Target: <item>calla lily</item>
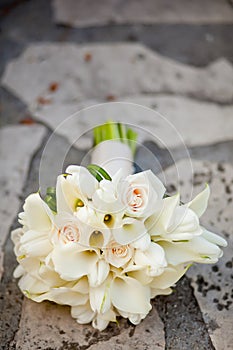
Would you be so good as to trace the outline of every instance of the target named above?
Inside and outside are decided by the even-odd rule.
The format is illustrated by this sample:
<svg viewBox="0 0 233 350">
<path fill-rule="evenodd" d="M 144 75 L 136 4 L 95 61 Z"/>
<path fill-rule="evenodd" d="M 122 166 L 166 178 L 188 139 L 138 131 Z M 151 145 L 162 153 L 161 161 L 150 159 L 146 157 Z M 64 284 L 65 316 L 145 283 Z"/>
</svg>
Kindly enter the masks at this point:
<svg viewBox="0 0 233 350">
<path fill-rule="evenodd" d="M 184 263 L 194 262 L 205 263 L 216 263 L 222 255 L 222 250 L 216 244 L 212 243 L 206 239 L 202 236 L 198 236 L 200 237 L 195 237 L 191 240 L 187 242 L 177 243 L 173 243 L 165 241 L 161 241 L 160 244 L 163 248 L 165 252 L 168 263 L 175 266 Z"/>
<path fill-rule="evenodd" d="M 165 267 L 164 271 L 161 275 L 154 277 L 150 284 L 151 289 L 155 289 L 162 290 L 167 289 L 174 285 L 186 272 L 190 265 L 186 266 L 183 264 L 179 264 L 181 265 L 174 266 L 170 265 L 166 267 Z"/>
<path fill-rule="evenodd" d="M 208 241 L 219 246 L 226 247 L 227 245 L 227 241 L 225 239 L 218 235 L 203 228 L 203 232 L 202 237 L 203 237 Z"/>
<path fill-rule="evenodd" d="M 55 271 L 59 274 L 62 279 L 69 281 L 76 280 L 90 273 L 99 259 L 97 254 L 94 250 L 92 251 L 88 250 L 88 248 L 84 248 L 77 244 L 73 243 L 69 243 L 65 245 L 57 245 L 52 252 L 51 256 L 54 266 Z"/>
<path fill-rule="evenodd" d="M 45 282 L 32 276 L 28 274 L 26 274 L 22 276 L 19 281 L 19 287 L 22 291 L 27 297 L 31 298 L 33 294 L 40 294 L 48 292 L 50 288 Z"/>
<path fill-rule="evenodd" d="M 53 216 L 53 215 L 50 209 L 47 205 L 41 198 L 39 194 L 40 193 L 34 193 L 30 195 L 29 195 L 25 201 L 25 203 L 23 207 L 24 211 L 23 221 L 22 224 L 27 227 L 28 230 L 32 230 L 41 232 L 45 232 L 50 230 L 52 226 Z"/>
<path fill-rule="evenodd" d="M 31 296 L 31 298 L 35 301 L 40 302 L 44 300 L 49 300 L 57 303 L 63 305 L 68 305 L 73 306 L 82 305 L 86 304 L 89 298 L 89 297 L 88 293 L 81 293 L 76 290 L 72 287 L 71 287 L 62 286 L 58 288 L 52 288 L 47 292 L 39 295 Z"/>
<path fill-rule="evenodd" d="M 144 251 L 136 250 L 134 256 L 134 260 L 135 264 L 139 266 L 147 267 L 147 274 L 150 276 L 156 276 L 162 274 L 167 264 L 165 257 L 165 253 L 163 249 L 160 245 L 153 242 L 151 242 L 149 247 L 148 249 Z"/>
<path fill-rule="evenodd" d="M 81 194 L 83 196 L 86 198 L 92 198 L 93 195 L 98 186 L 98 182 L 96 180 L 89 172 L 85 167 L 78 166 L 74 165 L 71 165 L 67 167 L 66 172 L 67 174 L 71 174 L 73 176 L 68 176 L 68 179 L 74 184 Z"/>
<path fill-rule="evenodd" d="M 96 287 L 103 283 L 107 277 L 109 273 L 110 269 L 109 265 L 104 259 L 100 259 L 93 267 L 91 271 L 88 275 L 88 279 L 90 287 Z"/>
<path fill-rule="evenodd" d="M 93 319 L 95 315 L 95 312 L 91 309 L 89 301 L 88 301 L 83 305 L 79 305 L 71 307 L 71 313 L 72 317 L 76 319 L 78 323 L 82 324 L 86 324 L 91 322 Z"/>
<path fill-rule="evenodd" d="M 208 185 L 206 185 L 205 189 L 196 196 L 192 201 L 187 204 L 187 207 L 197 214 L 198 217 L 201 217 L 204 213 L 206 211 L 210 194 L 210 190 Z"/>
<path fill-rule="evenodd" d="M 121 216 L 123 216 L 124 208 L 124 206 L 121 200 L 121 186 L 119 184 L 119 179 L 117 176 L 116 179 L 113 177 L 112 181 L 107 180 L 103 180 L 99 183 L 99 187 L 95 192 L 93 195 L 92 199 L 94 208 L 99 212 L 111 213 L 113 214 L 122 213 Z"/>
<path fill-rule="evenodd" d="M 137 325 L 147 316 L 147 312 L 146 314 L 137 314 L 139 313 L 134 314 L 132 313 L 126 312 L 119 310 L 119 313 L 122 317 L 127 318 L 128 318 L 131 323 L 135 325 Z"/>
<path fill-rule="evenodd" d="M 138 249 L 142 251 L 147 250 L 149 248 L 151 241 L 151 236 L 146 232 L 145 234 L 138 239 L 131 243 L 131 246 L 136 249 Z"/>
<path fill-rule="evenodd" d="M 142 221 L 132 218 L 128 217 L 124 217 L 122 221 L 122 225 L 123 226 L 112 229 L 112 233 L 116 242 L 120 244 L 125 245 L 132 243 L 144 236 L 146 232 L 146 229 Z"/>
<path fill-rule="evenodd" d="M 161 208 L 147 220 L 145 221 L 145 225 L 152 237 L 152 240 L 155 241 L 163 239 L 169 241 L 182 241 L 192 239 L 193 237 L 201 235 L 203 231 L 200 226 L 198 216 L 192 210 L 185 206 L 179 206 L 179 194 L 171 197 L 164 199 L 161 204 Z"/>
<path fill-rule="evenodd" d="M 24 275 L 26 271 L 24 269 L 21 265 L 18 265 L 15 269 L 13 273 L 13 277 L 15 278 L 19 278 L 23 276 Z"/>
<path fill-rule="evenodd" d="M 103 283 L 99 286 L 94 288 L 90 288 L 90 305 L 93 311 L 97 312 L 98 313 L 104 313 L 108 311 L 110 309 L 111 305 L 110 291 L 111 275 L 109 275 L 108 279 Z"/>
<path fill-rule="evenodd" d="M 139 282 L 136 279 L 121 275 L 123 276 L 118 276 L 114 278 L 112 282 L 110 291 L 111 295 L 111 300 L 114 307 L 120 312 L 126 312 L 132 314 L 146 314 L 150 311 L 151 307 L 150 300 L 150 289 L 148 286 L 144 286 Z"/>
<path fill-rule="evenodd" d="M 148 270 L 147 266 L 141 266 L 135 265 L 135 264 L 130 262 L 124 269 L 122 273 L 126 273 L 127 275 L 128 276 L 133 278 L 137 280 L 143 285 L 148 285 L 152 282 L 153 278 L 153 277 L 148 275 L 147 270 Z"/>
<path fill-rule="evenodd" d="M 77 198 L 78 199 L 80 199 L 81 195 L 74 183 L 70 181 L 69 180 L 71 176 L 63 177 L 65 176 L 61 175 L 57 177 L 56 191 L 57 211 L 59 213 L 68 213 L 72 214 L 76 209 Z"/>
<path fill-rule="evenodd" d="M 100 331 L 104 330 L 107 326 L 108 326 L 109 322 L 116 322 L 116 313 L 111 309 L 110 308 L 107 312 L 103 313 L 97 313 L 92 322 L 92 326 Z"/>
<path fill-rule="evenodd" d="M 29 230 L 30 231 L 25 232 L 23 236 L 21 237 L 20 242 L 19 254 L 21 255 L 25 255 L 31 257 L 44 257 L 52 250 L 52 246 L 48 237 L 48 232 L 45 231 L 45 232 Z"/>
</svg>

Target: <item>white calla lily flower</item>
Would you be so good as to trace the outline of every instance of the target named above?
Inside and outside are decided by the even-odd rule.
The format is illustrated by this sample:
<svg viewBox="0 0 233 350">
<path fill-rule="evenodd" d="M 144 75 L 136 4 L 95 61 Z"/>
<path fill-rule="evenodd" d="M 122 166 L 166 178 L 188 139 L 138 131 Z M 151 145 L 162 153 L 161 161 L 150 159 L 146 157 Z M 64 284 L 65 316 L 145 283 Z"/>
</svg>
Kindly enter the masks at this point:
<svg viewBox="0 0 233 350">
<path fill-rule="evenodd" d="M 191 239 L 196 236 L 200 236 L 203 232 L 203 231 L 199 223 L 199 219 L 196 213 L 186 206 L 179 206 L 180 199 L 179 195 L 177 195 L 164 199 L 161 203 L 161 208 L 149 218 L 145 221 L 145 225 L 149 232 L 154 242 L 163 239 L 169 241 L 182 241 Z"/>
<path fill-rule="evenodd" d="M 88 279 L 90 287 L 96 287 L 103 283 L 106 279 L 109 274 L 110 268 L 108 262 L 107 263 L 104 259 L 100 259 L 93 267 L 91 271 L 88 275 Z"/>
<path fill-rule="evenodd" d="M 122 219 L 122 223 L 121 227 L 117 227 L 112 229 L 112 233 L 114 238 L 116 242 L 120 244 L 125 245 L 132 243 L 143 237 L 146 233 L 146 229 L 143 222 L 134 218 L 130 217 L 126 217 Z"/>
<path fill-rule="evenodd" d="M 184 263 L 198 262 L 201 263 L 216 263 L 223 253 L 221 249 L 216 244 L 209 241 L 202 236 L 192 238 L 189 242 L 181 242 L 173 243 L 166 241 L 161 241 L 160 244 L 163 248 L 165 252 L 168 263 L 175 266 Z"/>
<path fill-rule="evenodd" d="M 192 201 L 187 204 L 187 207 L 197 214 L 198 217 L 201 217 L 204 213 L 206 211 L 210 194 L 210 190 L 208 185 L 207 183 L 205 189 L 196 196 Z"/>
<path fill-rule="evenodd" d="M 85 324 L 90 323 L 93 319 L 95 315 L 95 312 L 91 309 L 89 300 L 83 305 L 78 305 L 71 307 L 71 313 L 72 317 L 76 319 L 76 321 L 80 324 Z"/>
<path fill-rule="evenodd" d="M 151 242 L 150 245 L 147 250 L 144 251 L 136 250 L 134 256 L 134 261 L 136 265 L 137 266 L 142 267 L 147 267 L 147 274 L 150 276 L 155 276 L 159 275 L 163 273 L 164 269 L 167 265 L 167 262 L 166 262 L 164 249 L 158 244 Z"/>
<path fill-rule="evenodd" d="M 150 288 L 147 286 L 143 286 L 140 282 L 133 278 L 122 275 L 114 278 L 111 284 L 110 290 L 111 296 L 111 300 L 114 307 L 120 312 L 126 312 L 132 314 L 147 314 L 151 310 L 150 297 Z"/>
<path fill-rule="evenodd" d="M 166 290 L 172 286 L 185 274 L 188 269 L 190 265 L 187 265 L 181 264 L 175 266 L 169 265 L 165 268 L 163 273 L 158 276 L 155 276 L 151 282 L 149 286 L 153 289 L 162 290 Z"/>
<path fill-rule="evenodd" d="M 67 174 L 71 174 L 73 176 L 68 176 L 68 178 L 85 198 L 92 198 L 93 195 L 98 186 L 98 182 L 97 181 L 90 173 L 85 167 L 73 165 L 71 165 L 66 168 L 66 172 Z"/>
<path fill-rule="evenodd" d="M 54 266 L 55 271 L 59 274 L 61 278 L 68 281 L 76 280 L 90 273 L 99 259 L 98 255 L 95 250 L 90 250 L 78 244 L 74 243 L 68 243 L 65 245 L 59 245 L 55 246 L 51 254 L 51 256 Z"/>
</svg>

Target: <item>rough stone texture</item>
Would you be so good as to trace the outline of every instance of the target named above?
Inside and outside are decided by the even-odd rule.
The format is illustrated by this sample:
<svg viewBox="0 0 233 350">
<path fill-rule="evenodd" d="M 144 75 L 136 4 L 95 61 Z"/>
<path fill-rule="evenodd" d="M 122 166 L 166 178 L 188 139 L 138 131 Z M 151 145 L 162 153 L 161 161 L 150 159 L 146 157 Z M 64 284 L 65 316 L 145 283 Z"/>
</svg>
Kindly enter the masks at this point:
<svg viewBox="0 0 233 350">
<path fill-rule="evenodd" d="M 233 296 L 232 292 L 233 266 L 232 254 L 233 244 L 233 221 L 232 217 L 233 207 L 233 168 L 230 164 L 224 163 L 216 163 L 193 161 L 193 176 L 191 176 L 190 165 L 187 160 L 178 161 L 180 172 L 177 180 L 177 171 L 174 166 L 169 168 L 164 172 L 167 182 L 173 190 L 179 189 L 182 195 L 182 200 L 186 201 L 189 197 L 191 189 L 191 184 L 193 184 L 194 194 L 200 191 L 206 182 L 210 184 L 212 193 L 210 199 L 208 208 L 201 220 L 206 227 L 220 234 L 226 238 L 228 242 L 228 247 L 224 249 L 224 255 L 216 265 L 195 265 L 190 268 L 188 275 L 191 279 L 194 292 L 202 312 L 213 343 L 217 350 L 228 350 L 232 349 L 233 337 L 232 331 L 233 317 Z"/>
<path fill-rule="evenodd" d="M 25 299 L 23 306 L 22 314 L 19 329 L 13 342 L 16 346 L 16 350 L 43 349 L 57 350 L 74 349 L 106 349 L 110 347 L 120 350 L 121 349 L 140 349 L 138 350 L 150 349 L 161 350 L 165 348 L 165 343 L 163 329 L 163 325 L 155 309 L 153 309 L 147 318 L 137 327 L 129 324 L 126 320 L 122 319 L 119 321 L 119 325 L 115 324 L 111 324 L 105 331 L 100 332 L 94 329 L 89 325 L 80 325 L 70 316 L 69 307 L 59 306 L 48 302 L 44 302 L 40 304 Z"/>
<path fill-rule="evenodd" d="M 180 147 L 185 143 L 187 147 L 209 144 L 232 139 L 233 121 L 232 117 L 233 111 L 233 105 L 222 106 L 214 103 L 202 102 L 186 97 L 168 95 L 148 96 L 141 95 L 125 98 L 120 101 L 138 104 L 152 109 L 160 113 L 160 115 L 155 112 L 129 105 L 124 105 L 120 106 L 114 103 L 103 106 L 99 106 L 92 110 L 86 109 L 72 118 L 66 119 L 82 109 L 92 105 L 98 105 L 98 101 L 91 100 L 79 104 L 69 103 L 49 105 L 40 110 L 35 111 L 35 118 L 47 125 L 58 133 L 64 136 L 72 143 L 81 135 L 88 131 L 97 123 L 102 123 L 109 119 L 118 120 L 132 124 L 138 129 L 140 142 L 146 139 L 150 139 L 154 140 L 163 148 L 169 148 Z M 79 147 L 91 147 L 91 135 L 90 133 L 75 144 Z M 210 128 L 211 123 L 211 132 L 207 132 Z"/>
<path fill-rule="evenodd" d="M 140 42 L 161 54 L 184 63 L 196 66 L 204 66 L 217 59 L 223 57 L 233 63 L 233 45 L 228 45 L 231 41 L 232 37 L 233 24 L 228 23 L 224 23 L 224 16 L 221 23 L 217 24 L 205 24 L 199 25 L 187 23 L 177 23 L 171 24 L 163 23 L 150 25 L 132 24 L 117 25 L 113 24 L 109 24 L 106 26 L 71 28 L 56 25 L 52 19 L 52 5 L 50 1 L 46 0 L 40 0 L 26 1 L 22 0 L 17 2 L 15 7 L 11 7 L 6 16 L 2 16 L 1 21 L 1 27 L 0 44 L 4 49 L 4 55 L 0 55 L 0 73 L 2 73 L 4 66 L 10 60 L 20 54 L 24 48 L 33 42 L 44 41 L 55 42 L 63 41 L 79 43 L 105 42 Z M 208 0 L 209 4 L 208 14 L 212 6 L 212 0 Z M 29 16 L 24 16 L 26 12 Z"/>
<path fill-rule="evenodd" d="M 96 44 L 90 45 L 60 44 L 50 44 L 31 45 L 17 58 L 8 64 L 2 79 L 3 85 L 9 89 L 29 105 L 32 110 L 44 107 L 51 104 L 66 103 L 76 103 L 88 99 L 95 99 L 108 101 L 138 94 L 159 93 L 183 94 L 199 98 L 225 103 L 233 101 L 233 67 L 226 59 L 220 59 L 204 68 L 196 68 L 181 64 L 161 56 L 138 44 Z"/>
<path fill-rule="evenodd" d="M 0 233 L 0 261 L 3 263 L 2 249 L 10 228 L 19 208 L 20 197 L 26 179 L 31 157 L 40 145 L 45 134 L 45 128 L 42 126 L 8 126 L 0 129 L 0 166 L 1 170 L 0 175 L 0 220 L 1 224 Z M 2 275 L 2 265 L 0 267 L 0 280 Z"/>
<path fill-rule="evenodd" d="M 158 23 L 206 23 L 233 22 L 231 5 L 226 2 L 215 0 L 211 1 L 211 7 L 208 0 L 200 1 L 202 0 L 187 3 L 185 0 L 180 0 L 173 2 L 166 0 L 146 0 L 142 1 L 129 0 L 124 2 L 117 0 L 102 0 L 101 4 L 92 0 L 85 1 L 85 0 L 78 1 L 74 0 L 54 0 L 53 3 L 55 22 L 77 27 L 99 25 L 105 25 L 111 22 L 120 24 L 125 23 L 141 23 L 145 24 Z M 88 11 L 91 7 L 92 11 Z"/>
</svg>

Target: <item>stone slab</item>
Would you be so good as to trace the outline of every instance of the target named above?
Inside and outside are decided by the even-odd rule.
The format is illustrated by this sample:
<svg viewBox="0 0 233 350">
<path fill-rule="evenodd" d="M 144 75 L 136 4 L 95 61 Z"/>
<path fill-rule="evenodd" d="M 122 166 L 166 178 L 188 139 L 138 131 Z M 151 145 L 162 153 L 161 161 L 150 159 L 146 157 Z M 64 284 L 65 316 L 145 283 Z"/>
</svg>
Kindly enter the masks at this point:
<svg viewBox="0 0 233 350">
<path fill-rule="evenodd" d="M 233 102 L 233 66 L 223 58 L 218 60 L 203 68 L 199 68 L 182 64 L 162 56 L 139 44 L 132 44 L 124 43 L 77 45 L 69 43 L 41 43 L 31 45 L 17 58 L 11 61 L 7 66 L 2 79 L 3 85 L 20 98 L 32 109 L 39 109 L 43 112 L 43 108 L 49 105 L 77 103 L 90 99 L 96 99 L 100 101 L 106 101 L 119 100 L 127 96 L 138 94 L 159 94 L 164 93 L 171 94 L 188 95 L 203 100 L 209 100 L 224 103 Z"/>
<path fill-rule="evenodd" d="M 200 0 L 187 3 L 185 0 L 180 0 L 173 2 L 166 0 L 144 0 L 143 2 L 139 0 L 130 0 L 123 2 L 119 0 L 103 0 L 96 2 L 92 0 L 85 1 L 85 0 L 78 1 L 74 0 L 53 0 L 53 7 L 55 22 L 71 26 L 78 27 L 97 26 L 106 25 L 110 23 L 125 24 L 129 23 L 134 24 L 175 23 L 193 23 L 197 24 L 210 23 L 232 23 L 233 19 L 231 6 L 226 2 L 215 0 Z M 92 11 L 89 10 L 91 7 Z"/>
<path fill-rule="evenodd" d="M 110 103 L 100 106 L 97 100 L 91 100 L 81 103 L 56 104 L 45 106 L 42 110 L 38 109 L 34 112 L 35 118 L 48 126 L 57 133 L 65 137 L 70 143 L 74 143 L 79 148 L 91 147 L 92 143 L 91 137 L 91 133 L 87 134 L 77 141 L 79 135 L 83 134 L 92 128 L 95 124 L 104 122 L 109 119 L 122 121 L 134 125 L 139 135 L 139 143 L 145 140 L 153 140 L 163 148 L 169 148 L 184 147 L 184 143 L 187 147 L 207 145 L 223 141 L 232 140 L 233 136 L 233 105 L 222 106 L 218 104 L 198 101 L 187 97 L 167 95 L 140 95 L 124 98 L 120 101 L 136 104 L 124 105 L 121 106 L 117 103 Z M 140 105 L 150 108 L 150 110 L 136 107 Z M 96 105 L 99 106 L 89 109 L 85 108 Z M 82 110 L 82 112 L 75 114 L 75 112 Z"/>
<path fill-rule="evenodd" d="M 101 332 L 97 331 L 89 325 L 80 325 L 70 316 L 69 307 L 61 306 L 46 302 L 38 304 L 26 299 L 24 301 L 19 329 L 15 337 L 14 342 L 17 350 L 42 349 L 58 350 L 73 349 L 106 349 L 110 346 L 114 349 L 135 349 L 142 350 L 153 347 L 153 349 L 158 350 L 165 349 L 165 343 L 163 325 L 155 309 L 153 309 L 145 320 L 138 326 L 129 325 L 125 319 L 120 319 L 119 325 L 113 323 L 105 330 Z"/>
<path fill-rule="evenodd" d="M 198 192 L 204 187 L 206 182 L 210 184 L 211 194 L 208 209 L 201 219 L 202 223 L 211 230 L 225 237 L 228 242 L 228 247 L 224 249 L 224 255 L 216 265 L 193 265 L 188 272 L 192 285 L 194 289 L 194 293 L 200 307 L 211 338 L 216 350 L 228 350 L 232 349 L 233 337 L 232 331 L 233 319 L 233 296 L 232 291 L 233 271 L 232 267 L 233 231 L 233 169 L 232 165 L 225 163 L 214 163 L 198 161 L 192 161 L 193 171 L 188 160 L 181 160 L 176 165 L 167 169 L 164 173 L 167 183 L 175 193 L 177 189 L 181 192 L 183 201 L 189 200 L 189 196 L 193 186 L 193 195 Z M 179 169 L 179 176 L 177 176 L 177 166 Z"/>
<path fill-rule="evenodd" d="M 40 145 L 45 134 L 45 127 L 36 125 L 31 126 L 12 126 L 4 127 L 0 129 L 0 195 L 1 200 L 0 203 L 0 220 L 1 224 L 0 231 L 0 259 L 1 263 L 0 268 L 0 280 L 2 275 L 3 269 L 2 265 L 3 261 L 3 246 L 8 235 L 9 231 L 14 219 L 18 213 L 19 205 L 21 201 L 20 195 L 21 196 L 24 184 L 26 180 L 31 158 Z"/>
</svg>

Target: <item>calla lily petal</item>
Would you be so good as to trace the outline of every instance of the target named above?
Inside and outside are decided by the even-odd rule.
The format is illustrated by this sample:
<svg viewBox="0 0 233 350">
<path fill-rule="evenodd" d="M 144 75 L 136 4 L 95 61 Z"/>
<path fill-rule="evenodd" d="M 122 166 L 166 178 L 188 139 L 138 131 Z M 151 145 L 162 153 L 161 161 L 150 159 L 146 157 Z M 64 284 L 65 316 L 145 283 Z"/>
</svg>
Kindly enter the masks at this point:
<svg viewBox="0 0 233 350">
<path fill-rule="evenodd" d="M 91 271 L 88 276 L 88 280 L 90 285 L 90 287 L 94 287 L 98 286 L 104 282 L 104 281 L 107 277 L 109 273 L 110 267 L 109 269 L 109 264 L 103 259 L 101 259 L 94 265 Z"/>
<path fill-rule="evenodd" d="M 71 309 L 71 313 L 72 317 L 76 319 L 78 323 L 82 324 L 86 324 L 91 322 L 93 319 L 95 315 L 95 312 L 93 312 L 88 301 L 85 305 L 83 305 L 73 306 Z"/>
<path fill-rule="evenodd" d="M 187 204 L 188 207 L 196 213 L 198 217 L 201 217 L 204 213 L 205 212 L 207 207 L 210 194 L 210 190 L 208 185 L 206 185 L 205 189 L 195 197 L 192 201 Z"/>
<path fill-rule="evenodd" d="M 148 275 L 153 276 L 160 275 L 164 270 L 164 268 L 167 264 L 165 257 L 165 253 L 163 249 L 160 245 L 153 242 L 151 242 L 149 248 L 145 251 L 136 250 L 135 252 L 134 259 L 136 265 L 141 266 L 147 266 L 148 268 Z"/>
<path fill-rule="evenodd" d="M 156 289 L 165 289 L 169 288 L 177 282 L 186 272 L 189 266 L 185 266 L 184 264 L 179 264 L 181 265 L 173 266 L 169 266 L 165 268 L 163 273 L 161 275 L 154 277 L 151 283 L 150 282 L 150 287 Z"/>
<path fill-rule="evenodd" d="M 116 277 L 111 284 L 111 296 L 112 304 L 118 309 L 126 312 L 133 313 L 146 314 L 150 311 L 151 307 L 150 302 L 150 292 L 149 287 L 143 286 L 136 280 L 130 277 Z"/>
<path fill-rule="evenodd" d="M 46 231 L 50 230 L 52 225 L 51 220 L 53 216 L 51 211 L 45 202 L 43 201 L 38 193 L 34 193 L 30 195 L 29 195 L 25 201 L 25 203 L 23 207 L 26 217 L 27 227 L 32 230 L 41 231 Z"/>
<path fill-rule="evenodd" d="M 226 247 L 227 245 L 227 241 L 225 239 L 218 235 L 205 229 L 204 230 L 202 237 L 203 237 L 208 241 L 214 244 L 216 244 L 220 246 Z"/>
<path fill-rule="evenodd" d="M 98 260 L 98 256 L 95 251 L 83 250 L 79 252 L 79 244 L 69 243 L 65 245 L 59 245 L 55 247 L 51 255 L 55 270 L 61 277 L 63 279 L 68 281 L 75 280 L 89 274 L 94 267 Z"/>
<path fill-rule="evenodd" d="M 180 243 L 160 242 L 161 245 L 164 249 L 166 253 L 166 258 L 169 264 L 176 266 L 182 263 L 196 262 L 207 263 L 213 263 L 217 262 L 222 255 L 222 250 L 216 245 L 210 242 L 200 235 L 199 237 L 194 237 L 191 241 L 187 242 Z"/>
<path fill-rule="evenodd" d="M 138 239 L 142 237 L 146 232 L 145 226 L 144 225 L 142 221 L 132 218 L 127 217 L 122 220 L 122 226 L 113 229 L 112 232 L 116 242 L 120 244 L 124 245 L 135 242 Z"/>
</svg>

